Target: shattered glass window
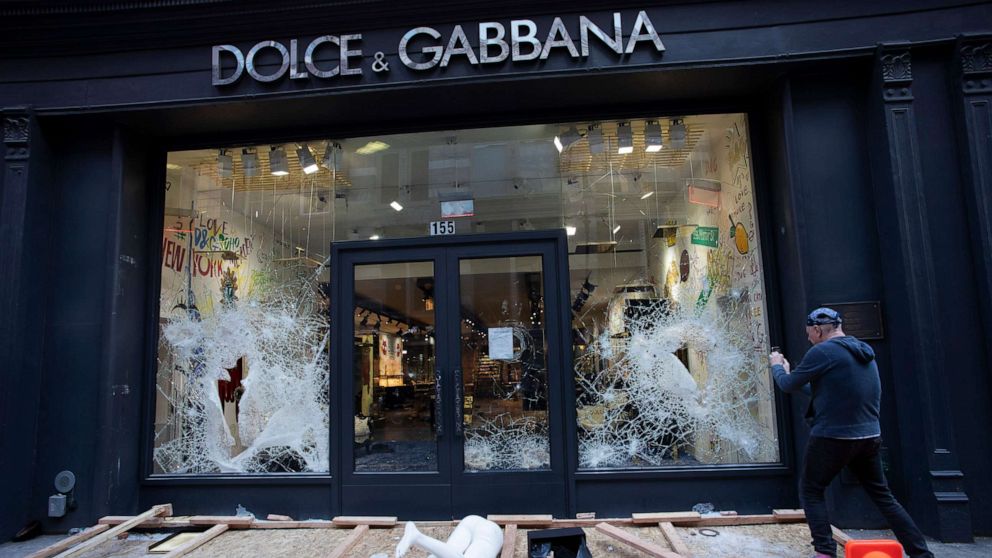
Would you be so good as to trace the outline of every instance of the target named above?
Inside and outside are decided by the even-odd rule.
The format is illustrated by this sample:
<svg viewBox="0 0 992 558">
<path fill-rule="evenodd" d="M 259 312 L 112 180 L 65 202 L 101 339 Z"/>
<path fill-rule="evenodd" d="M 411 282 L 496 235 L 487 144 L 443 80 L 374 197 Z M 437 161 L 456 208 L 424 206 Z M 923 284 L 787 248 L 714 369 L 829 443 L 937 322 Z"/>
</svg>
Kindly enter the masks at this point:
<svg viewBox="0 0 992 558">
<path fill-rule="evenodd" d="M 401 274 L 383 272 L 357 285 L 364 297 L 354 307 L 354 370 L 330 370 L 329 253 L 331 243 L 429 236 L 428 224 L 442 218 L 456 235 L 563 229 L 567 232 L 573 363 L 563 366 L 576 385 L 579 460 L 582 468 L 623 468 L 778 462 L 778 441 L 769 370 L 765 296 L 746 117 L 740 113 L 439 131 L 170 152 L 166 173 L 153 459 L 155 474 L 266 473 L 328 473 L 331 411 L 345 405 L 353 411 L 354 423 L 339 426 L 354 436 L 356 471 L 433 470 L 443 455 L 410 451 L 433 442 L 436 396 L 433 271 L 410 268 Z M 478 259 L 461 267 L 461 380 L 457 385 L 465 438 L 461 453 L 466 471 L 547 469 L 560 415 L 549 407 L 561 378 L 549 377 L 549 357 L 561 353 L 544 322 L 545 297 L 559 298 L 561 286 L 546 283 L 538 264 L 524 258 Z M 330 373 L 356 377 L 357 393 L 329 400 Z"/>
<path fill-rule="evenodd" d="M 300 205 L 296 198 L 301 184 L 257 187 L 251 180 L 228 180 L 215 152 L 206 162 L 191 152 L 171 154 L 167 173 L 165 221 L 162 242 L 162 279 L 160 305 L 160 331 L 153 458 L 155 474 L 329 472 L 329 325 L 328 320 L 326 250 L 330 238 L 319 225 L 316 208 Z"/>
<path fill-rule="evenodd" d="M 632 122 L 628 131 L 603 124 L 562 154 L 560 165 L 566 180 L 566 227 L 569 231 L 573 346 L 579 440 L 579 462 L 581 468 L 619 468 L 777 462 L 779 458 L 773 396 L 766 356 L 769 352 L 762 271 L 746 120 L 743 115 L 711 115 L 655 121 Z M 663 148 L 650 151 L 653 136 Z"/>
</svg>

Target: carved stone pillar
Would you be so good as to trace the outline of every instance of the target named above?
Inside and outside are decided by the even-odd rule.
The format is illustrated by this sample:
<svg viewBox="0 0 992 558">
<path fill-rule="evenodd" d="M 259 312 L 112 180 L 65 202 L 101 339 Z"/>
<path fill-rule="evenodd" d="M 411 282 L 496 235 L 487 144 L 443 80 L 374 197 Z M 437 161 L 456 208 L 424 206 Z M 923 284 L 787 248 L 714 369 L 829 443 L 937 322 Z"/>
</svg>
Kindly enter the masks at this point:
<svg viewBox="0 0 992 558">
<path fill-rule="evenodd" d="M 36 382 L 37 370 L 29 369 L 24 341 L 24 318 L 27 306 L 38 302 L 22 299 L 22 285 L 30 191 L 28 181 L 32 123 L 32 116 L 26 108 L 2 109 L 2 127 L 4 155 L 0 199 L 0 312 L 0 420 L 0 470 L 8 477 L 4 483 L 12 490 L 4 499 L 11 504 L 6 513 L 0 514 L 0 533 L 11 534 L 23 526 L 27 518 L 27 503 L 31 495 L 36 413 L 32 414 L 31 403 L 37 401 Z"/>
<path fill-rule="evenodd" d="M 967 148 L 962 150 L 964 173 L 964 191 L 968 205 L 969 226 L 975 252 L 976 273 L 984 328 L 987 363 L 992 371 L 992 35 L 960 38 L 957 47 L 957 64 L 960 82 L 959 117 L 967 142 Z"/>
<path fill-rule="evenodd" d="M 912 56 L 908 45 L 881 45 L 876 58 L 876 90 L 881 96 L 885 130 L 881 134 L 886 140 L 887 153 L 879 187 L 885 189 L 889 207 L 881 206 L 878 211 L 891 212 L 891 222 L 898 240 L 890 249 L 898 251 L 902 298 L 906 335 L 893 350 L 906 352 L 902 373 L 906 380 L 915 382 L 916 392 L 912 398 L 902 397 L 900 403 L 914 402 L 919 408 L 897 410 L 902 416 L 919 413 L 920 432 L 903 432 L 904 455 L 925 457 L 924 486 L 913 487 L 916 502 L 933 510 L 917 510 L 924 530 L 946 542 L 972 541 L 969 501 L 964 489 L 964 476 L 959 465 L 948 398 L 941 332 L 937 326 L 936 298 L 932 295 L 938 287 L 932 254 L 925 185 L 922 172 L 918 125 L 914 110 Z"/>
</svg>

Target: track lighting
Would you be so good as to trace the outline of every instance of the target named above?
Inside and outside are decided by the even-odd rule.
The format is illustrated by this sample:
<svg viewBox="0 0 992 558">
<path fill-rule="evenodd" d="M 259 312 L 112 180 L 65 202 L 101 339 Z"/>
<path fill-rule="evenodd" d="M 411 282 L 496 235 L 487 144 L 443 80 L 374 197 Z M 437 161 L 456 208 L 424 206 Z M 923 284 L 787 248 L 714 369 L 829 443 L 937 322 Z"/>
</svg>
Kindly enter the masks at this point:
<svg viewBox="0 0 992 558">
<path fill-rule="evenodd" d="M 225 178 L 229 178 L 233 176 L 233 160 L 232 156 L 228 154 L 226 149 L 220 149 L 217 160 L 218 164 L 218 176 Z"/>
<path fill-rule="evenodd" d="M 628 122 L 621 122 L 617 124 L 618 147 L 618 154 L 629 154 L 633 152 L 633 141 L 632 130 Z"/>
<path fill-rule="evenodd" d="M 581 139 L 578 131 L 575 126 L 571 126 L 560 136 L 555 136 L 554 143 L 559 153 L 569 148 Z"/>
<path fill-rule="evenodd" d="M 340 166 L 342 155 L 342 146 L 338 143 L 329 141 L 326 146 L 322 159 L 322 165 L 329 170 L 340 171 Z"/>
<path fill-rule="evenodd" d="M 246 177 L 254 177 L 258 175 L 259 169 L 257 153 L 247 147 L 242 150 L 242 158 L 241 156 L 243 170 Z"/>
<path fill-rule="evenodd" d="M 304 173 L 309 175 L 317 172 L 319 168 L 308 144 L 304 143 L 298 146 L 297 150 L 296 150 L 299 162 Z"/>
<path fill-rule="evenodd" d="M 684 148 L 686 144 L 687 129 L 682 118 L 673 118 L 669 127 L 669 137 L 673 148 L 680 149 Z"/>
<path fill-rule="evenodd" d="M 661 150 L 663 146 L 660 124 L 656 121 L 650 120 L 646 122 L 645 129 L 645 152 L 657 152 Z"/>
<path fill-rule="evenodd" d="M 282 146 L 274 145 L 270 147 L 269 160 L 270 174 L 277 176 L 285 176 L 289 174 L 288 159 L 285 150 Z"/>
<path fill-rule="evenodd" d="M 601 127 L 597 124 L 589 125 L 587 136 L 589 143 L 589 147 L 590 153 L 595 154 L 604 153 L 604 147 Z"/>
</svg>

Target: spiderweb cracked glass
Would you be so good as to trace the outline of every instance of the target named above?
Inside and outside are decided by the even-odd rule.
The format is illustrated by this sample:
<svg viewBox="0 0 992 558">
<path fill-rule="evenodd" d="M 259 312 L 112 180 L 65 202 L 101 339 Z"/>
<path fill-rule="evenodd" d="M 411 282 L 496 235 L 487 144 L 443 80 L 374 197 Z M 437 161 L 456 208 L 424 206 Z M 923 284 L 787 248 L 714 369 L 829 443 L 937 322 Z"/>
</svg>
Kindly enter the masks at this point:
<svg viewBox="0 0 992 558">
<path fill-rule="evenodd" d="M 771 395 L 764 389 L 761 374 L 767 374 L 767 368 L 758 365 L 747 332 L 731 329 L 726 316 L 735 309 L 698 308 L 691 305 L 676 306 L 660 300 L 627 320 L 627 335 L 619 337 L 605 332 L 596 338 L 577 362 L 579 457 L 581 467 L 650 466 L 681 464 L 760 461 L 773 454 L 776 440 L 756 417 L 758 404 L 767 403 Z M 677 353 L 689 356 L 694 365 L 692 373 Z"/>
<path fill-rule="evenodd" d="M 176 309 L 162 327 L 162 340 L 167 352 L 160 365 L 159 391 L 173 410 L 165 424 L 156 429 L 155 463 L 166 473 L 328 472 L 328 322 L 316 282 L 310 274 L 301 271 L 298 278 L 289 284 L 243 301 L 216 305 L 206 316 L 187 309 Z M 227 423 L 218 390 L 218 381 L 231 381 L 228 371 L 243 357 L 250 371 L 242 382 L 243 390 L 237 404 L 237 439 Z"/>
</svg>

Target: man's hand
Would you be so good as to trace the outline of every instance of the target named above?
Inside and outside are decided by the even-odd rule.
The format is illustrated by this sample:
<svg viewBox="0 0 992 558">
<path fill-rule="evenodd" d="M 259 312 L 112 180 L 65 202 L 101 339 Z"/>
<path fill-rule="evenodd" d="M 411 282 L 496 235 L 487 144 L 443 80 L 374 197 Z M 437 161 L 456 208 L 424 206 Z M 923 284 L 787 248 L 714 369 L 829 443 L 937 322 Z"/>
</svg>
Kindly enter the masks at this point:
<svg viewBox="0 0 992 558">
<path fill-rule="evenodd" d="M 790 374 L 790 365 L 787 359 L 778 351 L 773 351 L 769 356 L 770 363 L 772 366 L 777 365 L 782 365 L 786 372 Z"/>
</svg>

